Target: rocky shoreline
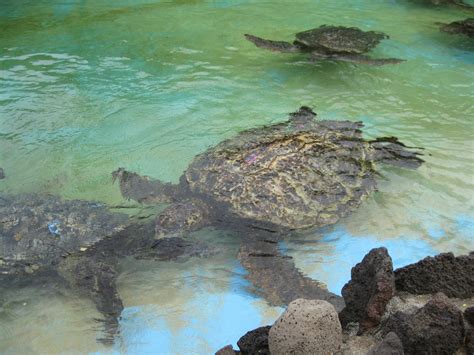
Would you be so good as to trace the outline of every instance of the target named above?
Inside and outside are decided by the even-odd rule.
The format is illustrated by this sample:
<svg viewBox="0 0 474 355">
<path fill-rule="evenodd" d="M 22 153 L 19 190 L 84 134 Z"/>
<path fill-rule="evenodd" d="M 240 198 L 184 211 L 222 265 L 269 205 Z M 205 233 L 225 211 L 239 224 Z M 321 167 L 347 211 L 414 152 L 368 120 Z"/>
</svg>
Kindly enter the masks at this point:
<svg viewBox="0 0 474 355">
<path fill-rule="evenodd" d="M 229 345 L 217 351 L 216 355 L 247 354 L 336 354 L 340 355 L 365 354 L 377 355 L 414 354 L 474 354 L 474 253 L 457 257 L 450 253 L 443 253 L 433 257 L 428 257 L 416 263 L 394 270 L 392 260 L 386 248 L 372 249 L 351 271 L 351 280 L 343 287 L 342 292 L 346 307 L 338 313 L 332 304 L 322 300 L 297 299 L 292 301 L 274 324 L 251 330 L 241 337 L 237 344 L 240 350 L 235 350 Z"/>
</svg>

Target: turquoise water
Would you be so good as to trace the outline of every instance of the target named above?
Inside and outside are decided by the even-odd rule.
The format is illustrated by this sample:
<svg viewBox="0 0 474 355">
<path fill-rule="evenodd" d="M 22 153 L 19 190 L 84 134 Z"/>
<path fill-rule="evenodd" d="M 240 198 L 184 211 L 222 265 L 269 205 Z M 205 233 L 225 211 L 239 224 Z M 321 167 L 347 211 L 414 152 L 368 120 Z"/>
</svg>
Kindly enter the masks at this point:
<svg viewBox="0 0 474 355">
<path fill-rule="evenodd" d="M 246 128 L 282 121 L 301 105 L 310 105 L 322 118 L 363 120 L 367 137 L 396 135 L 406 144 L 425 148 L 425 164 L 415 172 L 383 167 L 378 190 L 356 212 L 333 227 L 306 232 L 281 244 L 300 268 L 313 277 L 327 282 L 329 289 L 337 293 L 350 276 L 350 269 L 372 247 L 386 245 L 397 267 L 445 250 L 461 254 L 474 249 L 474 126 L 474 43 L 466 38 L 439 33 L 436 22 L 447 22 L 472 16 L 472 12 L 451 8 L 430 8 L 402 0 L 359 0 L 275 2 L 239 1 L 51 1 L 3 0 L 0 4 L 0 164 L 8 177 L 0 182 L 1 192 L 50 192 L 66 198 L 97 199 L 113 205 L 124 203 L 116 186 L 111 183 L 110 172 L 120 166 L 174 183 L 196 154 Z M 272 322 L 281 311 L 249 292 L 236 256 L 238 240 L 222 231 L 205 230 L 195 235 L 217 243 L 224 251 L 219 256 L 180 263 L 149 263 L 125 261 L 118 286 L 125 305 L 120 335 L 111 351 L 97 343 L 96 311 L 90 303 L 62 289 L 38 289 L 7 290 L 0 306 L 0 353 L 120 352 L 129 353 L 209 353 L 236 340 L 249 329 Z M 308 63 L 303 56 L 278 54 L 257 49 L 243 38 L 244 33 L 291 41 L 293 33 L 323 24 L 347 25 L 386 32 L 392 37 L 374 49 L 373 56 L 405 58 L 407 62 L 396 66 L 372 67 L 342 63 Z"/>
</svg>

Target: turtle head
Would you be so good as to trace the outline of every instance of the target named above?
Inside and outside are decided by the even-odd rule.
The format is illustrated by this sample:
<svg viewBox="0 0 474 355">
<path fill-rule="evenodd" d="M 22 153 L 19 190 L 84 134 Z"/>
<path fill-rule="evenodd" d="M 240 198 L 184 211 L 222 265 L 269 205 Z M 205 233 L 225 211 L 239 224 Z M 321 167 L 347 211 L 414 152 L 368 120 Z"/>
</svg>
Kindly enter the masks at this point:
<svg viewBox="0 0 474 355">
<path fill-rule="evenodd" d="M 302 106 L 298 109 L 299 110 L 289 114 L 290 118 L 289 121 L 295 125 L 297 127 L 300 125 L 304 126 L 309 123 L 313 122 L 314 119 L 317 115 L 310 107 L 306 106 Z"/>
<path fill-rule="evenodd" d="M 126 174 L 126 170 L 123 168 L 121 167 L 116 170 L 112 172 L 112 180 L 114 184 L 117 179 L 118 179 L 119 183 L 123 178 L 124 174 Z"/>
</svg>

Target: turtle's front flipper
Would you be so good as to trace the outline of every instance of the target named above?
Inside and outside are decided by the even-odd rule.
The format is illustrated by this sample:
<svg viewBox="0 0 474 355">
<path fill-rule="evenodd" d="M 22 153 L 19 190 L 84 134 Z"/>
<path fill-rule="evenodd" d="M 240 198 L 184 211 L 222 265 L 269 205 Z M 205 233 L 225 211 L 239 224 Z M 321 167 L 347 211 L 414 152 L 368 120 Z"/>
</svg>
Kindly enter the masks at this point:
<svg viewBox="0 0 474 355">
<path fill-rule="evenodd" d="M 310 58 L 310 60 L 315 62 L 324 60 L 341 61 L 353 63 L 372 65 L 377 66 L 389 64 L 398 64 L 406 60 L 394 58 L 372 58 L 368 56 L 355 54 L 325 54 L 317 52 L 312 52 Z"/>
<path fill-rule="evenodd" d="M 123 197 L 134 200 L 141 203 L 165 203 L 173 201 L 179 190 L 178 186 L 170 183 L 164 183 L 158 180 L 153 180 L 146 176 L 141 176 L 133 172 L 129 172 L 123 168 L 120 168 L 112 173 L 113 181 L 118 180 L 119 182 L 121 192 Z"/>
<path fill-rule="evenodd" d="M 106 259 L 99 256 L 88 257 L 74 256 L 70 256 L 61 261 L 58 269 L 61 276 L 66 280 L 73 290 L 77 290 L 79 294 L 92 300 L 96 306 L 97 310 L 102 314 L 103 318 L 98 320 L 104 324 L 104 336 L 98 339 L 101 342 L 109 345 L 113 343 L 115 335 L 118 333 L 119 319 L 121 313 L 123 309 L 123 305 L 117 291 L 116 284 L 117 273 L 114 259 Z"/>
<path fill-rule="evenodd" d="M 297 298 L 316 299 L 325 300 L 331 303 L 339 312 L 344 306 L 344 302 L 342 298 L 328 291 L 323 285 L 312 279 L 303 275 L 296 267 L 291 257 L 279 254 L 277 241 L 270 239 L 266 239 L 254 240 L 246 239 L 240 249 L 239 254 L 239 260 L 246 269 L 248 273 L 246 276 L 269 303 L 279 306 L 286 305 Z"/>
<path fill-rule="evenodd" d="M 415 150 L 410 150 L 410 147 L 406 146 L 395 137 L 381 137 L 369 142 L 372 148 L 370 152 L 374 161 L 399 167 L 416 169 L 425 161 L 418 157 L 422 154 Z"/>
<path fill-rule="evenodd" d="M 291 52 L 299 52 L 300 50 L 298 47 L 288 42 L 282 41 L 276 41 L 264 39 L 250 34 L 244 34 L 245 38 L 256 45 L 257 47 L 273 51 L 290 53 Z"/>
</svg>

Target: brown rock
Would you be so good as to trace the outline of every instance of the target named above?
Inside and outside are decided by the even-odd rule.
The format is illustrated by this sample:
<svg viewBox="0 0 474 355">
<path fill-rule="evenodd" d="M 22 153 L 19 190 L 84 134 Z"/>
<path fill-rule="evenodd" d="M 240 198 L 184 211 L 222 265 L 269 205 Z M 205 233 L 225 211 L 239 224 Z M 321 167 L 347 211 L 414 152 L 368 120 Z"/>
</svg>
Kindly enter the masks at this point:
<svg viewBox="0 0 474 355">
<path fill-rule="evenodd" d="M 391 332 L 386 335 L 382 341 L 370 349 L 367 355 L 402 355 L 404 354 L 402 342 L 399 338 L 394 332 Z"/>
<path fill-rule="evenodd" d="M 452 354 L 458 350 L 462 345 L 464 341 L 464 325 L 461 311 L 444 295 L 439 293 L 422 308 L 417 311 L 413 314 L 398 312 L 389 318 L 384 328 L 384 333 L 395 332 L 402 342 L 405 354 Z"/>
<path fill-rule="evenodd" d="M 340 350 L 342 343 L 342 337 L 341 326 L 339 322 L 338 315 L 333 305 L 325 301 L 319 300 L 313 300 L 297 299 L 289 304 L 288 308 L 279 318 L 271 328 L 269 332 L 269 347 L 271 355 L 304 354 L 330 354 Z"/>
<path fill-rule="evenodd" d="M 234 355 L 238 353 L 233 349 L 232 345 L 228 345 L 218 350 L 215 354 L 216 355 Z"/>
<path fill-rule="evenodd" d="M 345 326 L 351 322 L 360 322 L 360 333 L 378 325 L 383 314 L 386 306 L 395 293 L 395 289 L 392 260 L 388 253 L 387 248 L 381 248 L 373 249 L 363 258 L 362 262 L 353 267 L 351 271 L 351 280 L 343 287 L 342 292 L 346 306 L 339 315 L 342 325 Z"/>
</svg>

